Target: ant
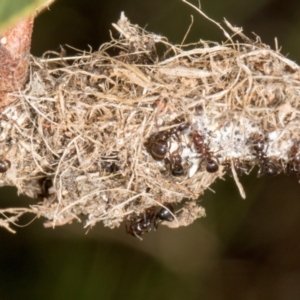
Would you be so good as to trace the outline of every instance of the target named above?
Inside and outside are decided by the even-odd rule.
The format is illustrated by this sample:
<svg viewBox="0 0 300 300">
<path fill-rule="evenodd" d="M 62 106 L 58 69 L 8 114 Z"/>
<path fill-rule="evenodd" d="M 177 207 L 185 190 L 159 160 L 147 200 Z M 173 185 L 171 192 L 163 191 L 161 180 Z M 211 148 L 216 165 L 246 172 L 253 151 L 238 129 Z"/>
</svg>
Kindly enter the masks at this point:
<svg viewBox="0 0 300 300">
<path fill-rule="evenodd" d="M 209 173 L 214 173 L 218 171 L 219 169 L 219 162 L 217 158 L 213 156 L 211 151 L 209 151 L 208 145 L 205 143 L 203 135 L 198 132 L 200 131 L 195 130 L 192 134 L 193 141 L 196 151 L 202 155 L 203 157 L 202 161 L 200 162 L 200 166 L 204 160 L 205 162 L 206 160 L 206 171 Z"/>
<path fill-rule="evenodd" d="M 43 198 L 48 198 L 50 195 L 49 190 L 52 186 L 52 182 L 51 178 L 47 177 L 46 177 L 39 179 L 39 183 L 41 187 L 41 192 L 42 190 L 41 194 L 38 194 L 38 197 Z"/>
<path fill-rule="evenodd" d="M 101 167 L 104 171 L 104 172 L 109 174 L 111 173 L 115 173 L 119 171 L 120 169 L 118 165 L 113 161 L 105 161 L 101 162 Z"/>
<path fill-rule="evenodd" d="M 8 160 L 0 160 L 0 173 L 5 173 L 11 166 L 11 162 Z"/>
<path fill-rule="evenodd" d="M 265 147 L 265 140 L 261 134 L 255 141 L 253 148 L 255 152 L 256 159 L 260 161 L 266 159 L 266 155 L 264 151 Z"/>
<path fill-rule="evenodd" d="M 187 130 L 190 126 L 190 124 L 188 123 L 183 123 L 181 124 L 176 127 L 174 127 L 169 130 L 169 134 L 172 135 L 177 135 L 175 136 L 179 139 L 178 133 L 182 133 Z M 179 122 L 181 121 L 179 120 L 178 120 Z"/>
<path fill-rule="evenodd" d="M 57 200 L 57 196 L 56 191 L 53 185 L 52 178 L 50 177 L 43 177 L 37 180 L 41 190 L 41 192 L 37 194 L 37 199 L 42 201 L 45 203 L 50 204 Z"/>
<path fill-rule="evenodd" d="M 281 169 L 277 162 L 273 159 L 269 158 L 266 158 L 259 166 L 259 170 L 257 176 L 258 177 L 260 177 L 264 175 L 270 176 L 274 176 L 278 175 L 281 171 Z"/>
<path fill-rule="evenodd" d="M 287 175 L 291 174 L 292 173 L 296 173 L 298 179 L 300 184 L 300 151 L 299 147 L 295 142 L 294 144 L 290 150 L 289 157 L 290 157 L 289 161 L 287 165 L 286 171 Z"/>
<path fill-rule="evenodd" d="M 174 176 L 180 176 L 184 175 L 184 170 L 182 164 L 182 160 L 181 156 L 178 152 L 178 149 L 170 154 L 170 158 L 165 160 L 170 164 L 170 166 L 171 174 Z"/>
<path fill-rule="evenodd" d="M 189 128 L 190 124 L 188 123 L 183 123 L 179 125 L 170 129 L 170 130 L 163 131 L 153 134 L 145 144 L 146 147 L 148 151 L 152 156 L 155 160 L 161 161 L 165 158 L 168 152 L 170 147 L 169 142 L 170 138 L 174 135 L 176 136 L 179 141 L 179 136 L 178 134 L 183 132 L 184 131 Z"/>
<path fill-rule="evenodd" d="M 258 172 L 257 177 L 260 177 L 264 175 L 270 176 L 274 176 L 279 174 L 281 171 L 280 167 L 275 160 L 266 156 L 266 152 L 264 150 L 266 145 L 265 144 L 265 140 L 261 134 L 255 141 L 253 148 L 255 152 L 254 154 L 258 163 L 259 168 Z"/>
<path fill-rule="evenodd" d="M 145 145 L 152 156 L 155 159 L 160 161 L 164 159 L 167 154 L 169 150 L 169 145 L 168 141 L 170 137 L 170 134 L 165 132 L 158 132 L 149 138 L 149 140 Z"/>
<path fill-rule="evenodd" d="M 152 230 L 156 230 L 158 227 L 159 222 L 167 221 L 170 222 L 174 220 L 174 209 L 172 205 L 170 204 L 166 204 L 165 207 L 160 208 L 158 211 L 156 207 L 154 207 L 147 209 L 143 215 L 135 219 L 131 220 L 129 225 L 128 227 L 126 223 L 126 232 L 134 237 L 136 237 L 141 240 L 142 240 L 142 235 L 146 233 L 148 233 Z"/>
<path fill-rule="evenodd" d="M 120 170 L 120 167 L 118 165 L 119 160 L 117 154 L 117 152 L 113 152 L 110 156 L 102 157 L 101 156 L 101 161 L 100 163 L 101 169 L 105 174 L 109 174 L 116 173 Z"/>
</svg>

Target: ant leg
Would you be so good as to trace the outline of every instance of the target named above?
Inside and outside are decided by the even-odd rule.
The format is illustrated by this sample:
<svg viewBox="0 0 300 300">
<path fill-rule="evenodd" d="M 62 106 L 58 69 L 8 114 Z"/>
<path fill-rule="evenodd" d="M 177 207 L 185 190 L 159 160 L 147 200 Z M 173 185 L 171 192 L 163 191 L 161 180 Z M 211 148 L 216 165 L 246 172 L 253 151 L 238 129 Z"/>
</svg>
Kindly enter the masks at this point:
<svg viewBox="0 0 300 300">
<path fill-rule="evenodd" d="M 143 240 L 140 234 L 141 234 L 143 233 L 138 234 L 135 230 L 133 230 L 134 236 L 140 240 L 141 242 Z"/>
</svg>

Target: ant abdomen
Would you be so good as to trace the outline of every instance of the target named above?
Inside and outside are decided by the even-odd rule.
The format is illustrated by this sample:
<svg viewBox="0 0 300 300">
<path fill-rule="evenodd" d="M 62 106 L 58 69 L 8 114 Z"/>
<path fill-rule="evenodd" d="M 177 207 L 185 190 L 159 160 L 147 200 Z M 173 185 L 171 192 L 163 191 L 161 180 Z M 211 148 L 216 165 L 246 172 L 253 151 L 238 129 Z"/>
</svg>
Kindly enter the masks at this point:
<svg viewBox="0 0 300 300">
<path fill-rule="evenodd" d="M 0 160 L 0 173 L 5 173 L 11 166 L 11 162 L 8 160 Z"/>
<path fill-rule="evenodd" d="M 165 207 L 162 208 L 158 211 L 157 216 L 161 221 L 168 221 L 170 222 L 174 220 L 174 209 L 172 205 L 170 204 L 166 204 Z"/>
</svg>

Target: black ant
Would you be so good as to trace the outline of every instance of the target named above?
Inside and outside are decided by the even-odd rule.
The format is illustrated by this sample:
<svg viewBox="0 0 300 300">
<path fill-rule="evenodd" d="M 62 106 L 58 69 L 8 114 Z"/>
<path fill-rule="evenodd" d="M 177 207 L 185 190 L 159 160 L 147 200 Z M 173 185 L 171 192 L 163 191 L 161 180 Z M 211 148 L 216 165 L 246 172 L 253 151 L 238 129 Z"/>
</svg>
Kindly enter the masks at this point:
<svg viewBox="0 0 300 300">
<path fill-rule="evenodd" d="M 182 165 L 182 160 L 181 156 L 178 151 L 171 152 L 169 159 L 166 159 L 166 163 L 167 161 L 170 165 L 170 170 L 172 175 L 178 177 L 176 176 L 180 176 L 184 175 L 184 169 Z"/>
<path fill-rule="evenodd" d="M 200 166 L 204 160 L 205 162 L 206 160 L 206 171 L 210 173 L 214 173 L 218 171 L 219 169 L 219 162 L 217 158 L 213 156 L 211 151 L 209 151 L 208 145 L 205 143 L 203 135 L 199 133 L 200 132 L 195 130 L 192 134 L 193 141 L 196 151 L 202 155 L 203 157 L 202 161 L 200 162 Z"/>
<path fill-rule="evenodd" d="M 264 151 L 265 147 L 265 140 L 261 134 L 255 141 L 253 148 L 255 152 L 256 159 L 259 161 L 262 161 L 266 159 L 266 155 Z"/>
<path fill-rule="evenodd" d="M 171 204 L 167 204 L 163 207 L 158 210 L 157 211 L 157 207 L 154 207 L 147 209 L 143 215 L 135 219 L 131 220 L 129 225 L 128 227 L 126 223 L 126 232 L 139 239 L 142 240 L 142 235 L 146 233 L 148 233 L 152 230 L 156 230 L 158 227 L 159 222 L 165 221 L 169 221 L 170 222 L 174 220 L 174 209 L 172 205 Z"/>
<path fill-rule="evenodd" d="M 264 175 L 270 176 L 274 176 L 279 174 L 281 171 L 281 169 L 277 162 L 273 159 L 266 156 L 266 152 L 264 150 L 266 145 L 265 144 L 265 140 L 261 134 L 255 141 L 253 148 L 255 152 L 254 155 L 256 156 L 256 160 L 258 163 L 259 168 L 258 172 L 257 177 L 260 177 Z"/>
<path fill-rule="evenodd" d="M 289 161 L 287 165 L 286 172 L 288 176 L 291 173 L 296 173 L 298 179 L 300 184 L 300 151 L 299 147 L 295 142 L 294 144 L 290 150 L 289 157 L 290 157 Z"/>
<path fill-rule="evenodd" d="M 49 198 L 51 194 L 50 193 L 49 191 L 52 186 L 53 186 L 52 181 L 52 179 L 48 177 L 44 177 L 39 180 L 39 183 L 41 187 L 41 193 L 37 195 L 39 199 L 40 198 L 42 199 L 46 198 Z"/>
<path fill-rule="evenodd" d="M 258 177 L 260 177 L 264 175 L 270 176 L 274 176 L 278 175 L 281 171 L 281 168 L 277 162 L 273 159 L 269 158 L 265 158 L 259 165 L 259 170 L 257 176 Z"/>
<path fill-rule="evenodd" d="M 168 130 L 163 131 L 153 134 L 145 144 L 146 147 L 148 151 L 152 156 L 155 159 L 160 161 L 164 159 L 168 152 L 170 147 L 169 142 L 170 138 L 174 135 L 176 136 L 179 141 L 179 136 L 178 134 L 183 132 L 184 131 L 189 128 L 190 124 L 188 123 L 183 123 L 179 125 Z"/>
<path fill-rule="evenodd" d="M 0 173 L 5 173 L 11 166 L 11 162 L 8 160 L 0 160 Z"/>
<path fill-rule="evenodd" d="M 179 138 L 178 134 L 181 133 L 182 133 L 187 130 L 190 126 L 190 124 L 188 123 L 183 123 L 179 125 L 170 129 L 169 131 L 170 135 L 176 135 L 178 139 Z"/>
<path fill-rule="evenodd" d="M 110 156 L 102 157 L 101 158 L 100 167 L 101 165 L 101 171 L 108 174 L 117 173 L 120 169 L 120 167 L 118 165 L 119 160 L 117 154 L 118 156 L 117 152 L 113 152 Z"/>
<path fill-rule="evenodd" d="M 103 161 L 102 163 L 101 161 L 101 166 L 102 170 L 106 173 L 115 173 L 119 171 L 120 169 L 118 165 L 113 161 Z"/>
</svg>

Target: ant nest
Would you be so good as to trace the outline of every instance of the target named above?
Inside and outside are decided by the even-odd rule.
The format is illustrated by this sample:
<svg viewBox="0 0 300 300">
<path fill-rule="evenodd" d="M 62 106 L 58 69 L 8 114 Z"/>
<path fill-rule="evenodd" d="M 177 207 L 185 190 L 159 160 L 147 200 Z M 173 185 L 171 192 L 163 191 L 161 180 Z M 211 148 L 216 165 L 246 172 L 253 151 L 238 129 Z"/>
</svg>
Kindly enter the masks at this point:
<svg viewBox="0 0 300 300">
<path fill-rule="evenodd" d="M 171 227 L 186 226 L 206 213 L 199 203 L 198 198 L 218 178 L 227 174 L 234 178 L 243 197 L 244 193 L 238 180 L 239 176 L 249 173 L 256 164 L 259 168 L 258 175 L 276 175 L 282 172 L 300 177 L 299 111 L 300 73 L 297 65 L 258 40 L 252 41 L 227 22 L 229 29 L 244 42 L 234 42 L 231 38 L 223 44 L 201 41 L 194 45 L 176 46 L 168 43 L 166 38 L 148 32 L 130 23 L 122 12 L 119 22 L 113 25 L 120 37 L 102 45 L 97 52 L 81 54 L 75 57 L 54 57 L 45 59 L 31 58 L 29 80 L 24 90 L 10 95 L 17 100 L 3 110 L 1 118 L 1 185 L 15 185 L 20 193 L 38 199 L 36 204 L 29 207 L 2 209 L 1 225 L 11 230 L 9 223 L 16 222 L 21 215 L 29 212 L 47 219 L 46 227 L 66 224 L 74 220 L 82 221 L 87 229 L 101 221 L 112 229 L 127 219 L 129 233 L 138 237 L 152 229 L 162 222 Z M 157 52 L 158 46 L 164 49 L 162 53 Z"/>
</svg>

